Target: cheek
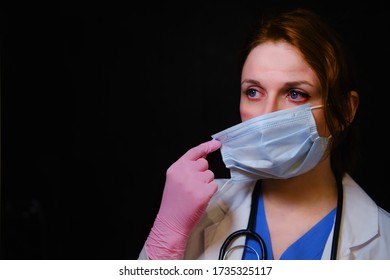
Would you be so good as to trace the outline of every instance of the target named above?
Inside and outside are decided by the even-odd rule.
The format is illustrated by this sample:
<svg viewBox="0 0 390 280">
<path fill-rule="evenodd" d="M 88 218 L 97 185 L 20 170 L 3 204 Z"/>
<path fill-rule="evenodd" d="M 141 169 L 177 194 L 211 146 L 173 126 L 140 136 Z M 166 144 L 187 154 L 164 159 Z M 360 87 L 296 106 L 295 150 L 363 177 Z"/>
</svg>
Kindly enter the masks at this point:
<svg viewBox="0 0 390 280">
<path fill-rule="evenodd" d="M 245 106 L 241 101 L 240 106 L 240 115 L 241 121 L 245 121 L 250 119 L 256 116 L 256 112 L 253 112 L 253 108 L 251 111 L 251 108 L 249 106 Z"/>
<path fill-rule="evenodd" d="M 261 115 L 261 107 L 253 102 L 247 102 L 249 101 L 245 98 L 241 97 L 239 109 L 240 111 L 240 115 L 241 121 L 245 121 L 253 118 L 257 116 Z"/>
<path fill-rule="evenodd" d="M 240 115 L 241 121 L 245 121 L 250 119 L 253 118 L 251 115 L 246 112 L 243 112 L 241 109 L 240 111 Z"/>
</svg>

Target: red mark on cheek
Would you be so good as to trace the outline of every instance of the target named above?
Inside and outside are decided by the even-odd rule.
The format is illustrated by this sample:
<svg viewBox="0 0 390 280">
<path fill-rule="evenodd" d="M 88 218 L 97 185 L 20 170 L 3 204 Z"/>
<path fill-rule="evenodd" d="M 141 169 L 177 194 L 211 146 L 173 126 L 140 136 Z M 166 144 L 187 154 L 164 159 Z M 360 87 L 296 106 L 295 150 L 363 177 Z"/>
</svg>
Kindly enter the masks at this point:
<svg viewBox="0 0 390 280">
<path fill-rule="evenodd" d="M 250 119 L 254 117 L 254 116 L 251 115 L 251 114 L 244 112 L 240 112 L 241 121 L 245 121 Z"/>
</svg>

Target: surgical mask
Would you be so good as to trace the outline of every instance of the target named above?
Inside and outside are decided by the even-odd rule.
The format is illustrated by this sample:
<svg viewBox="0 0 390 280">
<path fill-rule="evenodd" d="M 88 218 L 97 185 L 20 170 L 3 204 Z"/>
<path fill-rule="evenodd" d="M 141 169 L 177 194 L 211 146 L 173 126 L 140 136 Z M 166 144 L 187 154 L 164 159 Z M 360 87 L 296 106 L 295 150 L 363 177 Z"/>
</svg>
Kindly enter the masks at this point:
<svg viewBox="0 0 390 280">
<path fill-rule="evenodd" d="M 314 167 L 320 160 L 324 154 L 328 144 L 328 138 L 319 136 L 317 130 L 315 120 L 312 113 L 312 109 L 320 108 L 324 105 L 320 105 L 311 107 L 310 104 L 304 104 L 296 107 L 273 112 L 250 119 L 211 136 L 222 143 L 221 150 L 221 155 L 226 167 L 230 169 L 232 180 L 264 179 L 268 178 L 287 179 L 305 173 Z"/>
</svg>

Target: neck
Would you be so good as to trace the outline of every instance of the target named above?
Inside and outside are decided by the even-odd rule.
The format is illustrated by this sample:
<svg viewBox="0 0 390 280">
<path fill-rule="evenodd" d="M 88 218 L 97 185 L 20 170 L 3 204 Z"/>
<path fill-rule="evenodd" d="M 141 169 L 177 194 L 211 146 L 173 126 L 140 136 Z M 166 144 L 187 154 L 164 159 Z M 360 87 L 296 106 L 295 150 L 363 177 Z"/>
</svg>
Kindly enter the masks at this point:
<svg viewBox="0 0 390 280">
<path fill-rule="evenodd" d="M 337 184 L 336 179 L 330 167 L 330 162 L 329 157 L 326 157 L 314 168 L 308 172 L 299 176 L 293 178 L 280 180 L 278 179 L 267 179 L 262 181 L 262 191 L 265 201 L 283 209 L 290 207 L 297 209 L 297 207 L 306 209 L 312 207 L 324 209 L 324 208 L 331 209 L 337 206 Z"/>
</svg>

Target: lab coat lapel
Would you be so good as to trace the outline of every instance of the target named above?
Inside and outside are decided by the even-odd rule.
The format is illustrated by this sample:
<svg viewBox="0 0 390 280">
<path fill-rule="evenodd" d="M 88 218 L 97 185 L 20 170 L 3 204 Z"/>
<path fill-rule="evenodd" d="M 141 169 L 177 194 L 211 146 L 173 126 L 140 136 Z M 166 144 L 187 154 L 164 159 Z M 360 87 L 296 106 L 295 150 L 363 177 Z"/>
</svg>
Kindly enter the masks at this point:
<svg viewBox="0 0 390 280">
<path fill-rule="evenodd" d="M 364 244 L 379 234 L 378 214 L 378 208 L 372 199 L 361 189 L 357 185 L 351 177 L 348 174 L 343 177 L 343 187 L 344 197 L 343 205 L 339 241 L 339 246 L 337 255 L 337 259 L 353 259 L 352 251 L 364 248 Z M 321 259 L 329 259 L 331 251 L 334 228 L 330 234 Z"/>
<path fill-rule="evenodd" d="M 366 243 L 375 237 L 379 234 L 378 212 L 378 208 L 374 201 L 360 188 L 357 185 L 349 175 L 346 175 L 343 179 L 343 184 L 344 196 L 342 218 L 341 226 L 340 230 L 341 234 L 339 242 L 340 242 L 340 248 L 339 253 L 340 259 L 349 259 L 352 250 L 358 250 Z"/>
<path fill-rule="evenodd" d="M 229 180 L 223 187 L 221 190 L 222 194 L 218 203 L 224 214 L 219 222 L 205 229 L 205 255 L 206 259 L 218 259 L 220 249 L 227 236 L 233 232 L 238 230 L 247 228 L 251 203 L 252 190 L 256 182 L 254 181 L 248 181 L 240 182 Z M 241 259 L 243 250 L 235 250 L 229 255 L 229 259 Z M 234 244 L 234 246 L 241 246 L 245 244 L 245 237 L 239 237 Z"/>
</svg>

